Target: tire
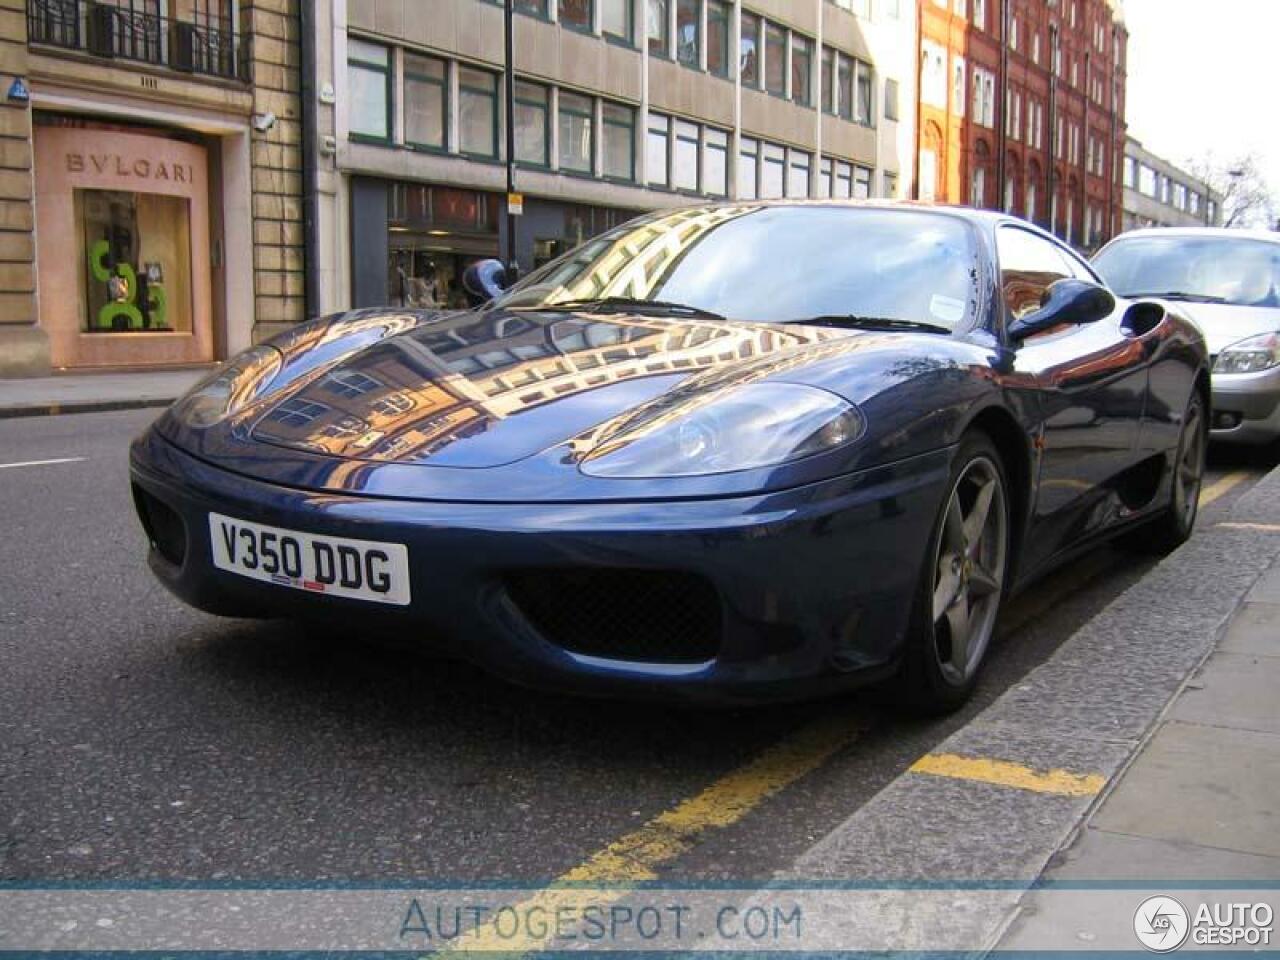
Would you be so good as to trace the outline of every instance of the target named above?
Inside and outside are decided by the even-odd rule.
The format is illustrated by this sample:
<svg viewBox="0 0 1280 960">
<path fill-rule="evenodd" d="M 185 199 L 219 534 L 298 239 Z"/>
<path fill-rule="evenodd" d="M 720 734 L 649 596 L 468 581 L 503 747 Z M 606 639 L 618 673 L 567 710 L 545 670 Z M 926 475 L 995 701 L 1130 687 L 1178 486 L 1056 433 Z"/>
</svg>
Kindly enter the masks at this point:
<svg viewBox="0 0 1280 960">
<path fill-rule="evenodd" d="M 1208 422 L 1203 397 L 1196 389 L 1189 400 L 1172 468 L 1169 505 L 1154 520 L 1134 531 L 1127 543 L 1145 552 L 1160 555 L 1169 553 L 1187 541 L 1192 534 L 1198 513 L 1198 501 L 1203 481 L 1208 443 Z"/>
<path fill-rule="evenodd" d="M 930 538 L 912 611 L 902 664 L 893 691 L 901 705 L 916 713 L 935 715 L 954 711 L 970 697 L 990 645 L 1009 570 L 1011 520 L 1009 489 L 1002 458 L 990 438 L 980 431 L 965 435 L 954 458 L 944 498 Z M 965 629 L 964 647 L 957 646 L 957 633 Z"/>
</svg>

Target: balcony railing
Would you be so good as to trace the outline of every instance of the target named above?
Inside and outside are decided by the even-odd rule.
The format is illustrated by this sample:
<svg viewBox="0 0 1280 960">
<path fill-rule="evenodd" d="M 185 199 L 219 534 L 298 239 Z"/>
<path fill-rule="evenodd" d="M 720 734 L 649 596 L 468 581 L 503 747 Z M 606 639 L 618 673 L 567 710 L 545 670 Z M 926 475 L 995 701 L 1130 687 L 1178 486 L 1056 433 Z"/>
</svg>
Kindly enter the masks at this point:
<svg viewBox="0 0 1280 960">
<path fill-rule="evenodd" d="M 27 0 L 28 42 L 84 51 L 97 57 L 128 60 L 161 66 L 184 72 L 229 79 L 247 80 L 247 58 L 243 40 L 232 29 L 175 19 L 89 0 Z"/>
</svg>

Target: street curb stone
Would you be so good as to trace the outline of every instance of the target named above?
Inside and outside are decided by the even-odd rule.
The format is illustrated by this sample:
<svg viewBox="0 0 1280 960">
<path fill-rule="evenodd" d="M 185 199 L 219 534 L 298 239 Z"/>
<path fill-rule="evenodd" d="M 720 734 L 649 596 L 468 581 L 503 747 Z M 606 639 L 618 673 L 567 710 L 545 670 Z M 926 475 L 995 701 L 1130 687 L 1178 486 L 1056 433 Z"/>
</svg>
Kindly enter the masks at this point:
<svg viewBox="0 0 1280 960">
<path fill-rule="evenodd" d="M 1183 685 L 1210 653 L 1226 623 L 1280 553 L 1280 538 L 1274 530 L 1216 524 L 1202 528 L 1193 540 L 1168 557 L 1085 624 L 1050 657 L 965 726 L 935 748 L 934 752 L 1017 762 L 1038 770 L 1060 768 L 1081 774 L 1101 774 L 1109 783 L 1097 796 L 1075 797 L 1032 792 L 1004 786 L 905 772 L 773 879 L 774 888 L 793 882 L 871 883 L 884 888 L 928 882 L 1003 888 L 987 909 L 945 917 L 913 917 L 914 930 L 947 930 L 947 938 L 994 947 L 1015 916 L 1024 895 L 1059 851 L 1068 846 L 1094 807 L 1132 761 Z M 1280 471 L 1277 467 L 1238 500 L 1231 510 L 1231 520 L 1255 525 L 1280 522 Z M 880 917 L 849 917 L 849 941 L 863 941 L 861 923 L 872 932 Z M 886 889 L 886 908 L 894 913 L 894 891 Z"/>
<path fill-rule="evenodd" d="M 26 404 L 0 405 L 0 419 L 21 418 L 141 409 L 167 407 L 178 398 L 174 397 L 155 397 L 121 400 L 46 402 Z"/>
</svg>

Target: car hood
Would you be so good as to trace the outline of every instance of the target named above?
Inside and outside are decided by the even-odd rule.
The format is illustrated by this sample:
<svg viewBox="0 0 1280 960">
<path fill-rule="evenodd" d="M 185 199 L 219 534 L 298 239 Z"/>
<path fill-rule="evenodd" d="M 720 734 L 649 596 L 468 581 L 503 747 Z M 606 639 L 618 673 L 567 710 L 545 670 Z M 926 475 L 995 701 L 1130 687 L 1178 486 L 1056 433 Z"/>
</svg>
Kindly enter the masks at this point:
<svg viewBox="0 0 1280 960">
<path fill-rule="evenodd" d="M 1280 309 L 1269 307 L 1257 307 L 1223 304 L 1179 303 L 1177 308 L 1192 319 L 1203 333 L 1210 354 L 1215 356 L 1228 346 L 1246 338 L 1263 333 L 1280 330 Z"/>
<path fill-rule="evenodd" d="M 457 314 L 397 315 L 395 324 L 370 312 L 353 324 L 355 342 L 346 350 L 328 325 L 275 342 L 285 354 L 283 368 L 251 404 L 207 429 L 187 427 L 172 413 L 158 426 L 162 435 L 186 451 L 252 477 L 313 489 L 432 499 L 471 500 L 597 499 L 758 491 L 822 478 L 887 460 L 886 446 L 899 458 L 920 452 L 904 441 L 903 426 L 933 402 L 913 381 L 956 383 L 957 351 L 981 359 L 982 350 L 936 334 L 855 331 L 818 327 L 604 313 L 490 310 Z M 667 422 L 737 386 L 766 380 L 800 383 L 831 391 L 857 405 L 868 399 L 867 421 L 892 438 L 877 444 L 872 436 L 830 455 L 841 462 L 823 462 L 826 453 L 795 464 L 725 474 L 652 480 L 590 478 L 577 468 L 582 458 L 638 424 Z M 936 450 L 948 417 L 936 408 L 931 415 L 939 428 L 920 444 Z"/>
</svg>

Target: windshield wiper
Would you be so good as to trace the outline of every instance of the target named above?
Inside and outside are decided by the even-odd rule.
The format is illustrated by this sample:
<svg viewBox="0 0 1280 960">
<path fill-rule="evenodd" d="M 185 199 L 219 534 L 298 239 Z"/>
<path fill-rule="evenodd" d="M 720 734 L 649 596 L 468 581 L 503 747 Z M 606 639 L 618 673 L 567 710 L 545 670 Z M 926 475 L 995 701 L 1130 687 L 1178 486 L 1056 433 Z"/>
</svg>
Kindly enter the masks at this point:
<svg viewBox="0 0 1280 960">
<path fill-rule="evenodd" d="M 694 317 L 722 321 L 727 319 L 719 314 L 681 303 L 667 301 L 615 296 L 582 299 L 540 304 L 529 308 L 541 310 L 575 310 L 600 312 L 615 311 L 631 311 L 639 313 L 679 314 Z"/>
<path fill-rule="evenodd" d="M 1224 304 L 1229 301 L 1224 297 L 1181 291 L 1171 291 L 1167 292 L 1155 291 L 1148 292 L 1138 292 L 1122 294 L 1126 299 L 1141 298 L 1147 297 L 1170 300 L 1216 304 Z"/>
<path fill-rule="evenodd" d="M 806 325 L 856 329 L 891 331 L 914 331 L 936 333 L 949 335 L 953 332 L 951 328 L 927 322 L 896 318 L 849 315 L 823 315 L 814 317 L 797 319 L 789 322 Z"/>
</svg>

